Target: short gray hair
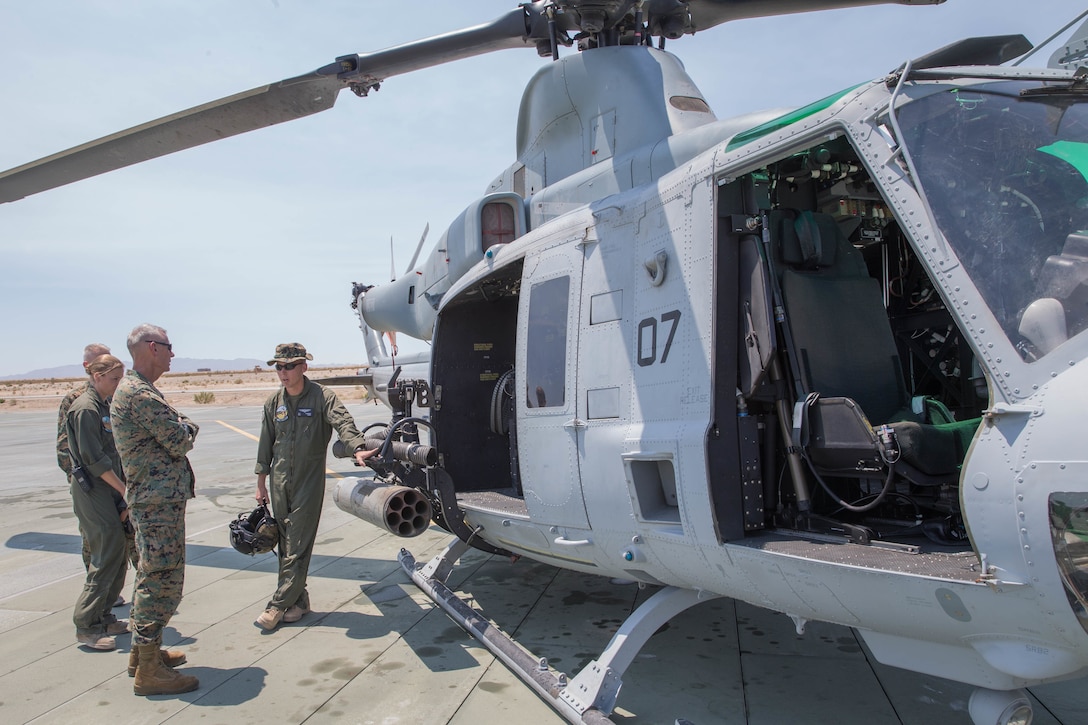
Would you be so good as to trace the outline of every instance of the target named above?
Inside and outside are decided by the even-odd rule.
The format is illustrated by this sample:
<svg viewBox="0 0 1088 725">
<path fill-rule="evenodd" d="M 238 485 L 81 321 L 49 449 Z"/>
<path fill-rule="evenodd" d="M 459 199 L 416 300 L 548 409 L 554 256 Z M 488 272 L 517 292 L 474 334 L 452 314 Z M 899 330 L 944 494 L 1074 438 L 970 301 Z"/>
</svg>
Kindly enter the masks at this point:
<svg viewBox="0 0 1088 725">
<path fill-rule="evenodd" d="M 89 364 L 93 360 L 101 355 L 109 354 L 111 351 L 109 347 L 102 343 L 91 343 L 84 348 L 83 361 L 85 364 Z"/>
<path fill-rule="evenodd" d="M 165 338 L 168 336 L 165 328 L 145 323 L 134 328 L 129 335 L 127 339 L 127 347 L 130 354 L 134 355 L 138 345 L 154 336 Z"/>
</svg>

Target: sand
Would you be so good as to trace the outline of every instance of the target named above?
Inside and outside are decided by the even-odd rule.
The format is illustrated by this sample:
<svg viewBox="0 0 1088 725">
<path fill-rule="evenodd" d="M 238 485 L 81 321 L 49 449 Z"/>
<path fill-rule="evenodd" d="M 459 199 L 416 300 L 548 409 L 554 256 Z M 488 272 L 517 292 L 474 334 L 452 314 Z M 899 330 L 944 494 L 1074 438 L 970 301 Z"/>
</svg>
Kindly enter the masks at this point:
<svg viewBox="0 0 1088 725">
<path fill-rule="evenodd" d="M 259 405 L 280 386 L 275 371 L 263 367 L 258 373 L 252 369 L 240 371 L 191 373 L 166 373 L 155 383 L 174 406 L 183 409 L 203 405 Z M 85 382 L 86 378 L 55 378 L 51 379 L 0 381 L 0 411 L 39 410 L 56 409 L 61 399 L 68 391 Z M 361 384 L 356 386 L 335 386 L 336 393 L 345 403 L 360 402 L 367 399 L 367 390 Z M 354 376 L 359 368 L 321 368 L 311 367 L 306 375 L 312 380 L 340 376 Z"/>
</svg>

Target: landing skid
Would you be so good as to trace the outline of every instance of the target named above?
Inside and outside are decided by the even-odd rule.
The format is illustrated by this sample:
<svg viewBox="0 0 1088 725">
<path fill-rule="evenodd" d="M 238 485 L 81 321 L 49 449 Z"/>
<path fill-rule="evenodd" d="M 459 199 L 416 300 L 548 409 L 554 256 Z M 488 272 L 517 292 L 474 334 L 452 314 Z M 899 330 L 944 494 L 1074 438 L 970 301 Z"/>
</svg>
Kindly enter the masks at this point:
<svg viewBox="0 0 1088 725">
<path fill-rule="evenodd" d="M 672 617 L 700 602 L 718 596 L 667 586 L 642 603 L 623 623 L 599 658 L 590 663 L 569 682 L 565 674 L 551 672 L 545 658 L 532 655 L 457 596 L 445 583 L 456 562 L 471 546 L 458 539 L 453 539 L 444 551 L 425 565 L 418 565 L 409 550 L 401 549 L 399 559 L 402 567 L 420 589 L 458 624 L 480 642 L 538 695 L 569 722 L 599 725 L 612 722 L 608 717 L 613 710 L 622 684 L 622 675 L 649 638 Z"/>
</svg>

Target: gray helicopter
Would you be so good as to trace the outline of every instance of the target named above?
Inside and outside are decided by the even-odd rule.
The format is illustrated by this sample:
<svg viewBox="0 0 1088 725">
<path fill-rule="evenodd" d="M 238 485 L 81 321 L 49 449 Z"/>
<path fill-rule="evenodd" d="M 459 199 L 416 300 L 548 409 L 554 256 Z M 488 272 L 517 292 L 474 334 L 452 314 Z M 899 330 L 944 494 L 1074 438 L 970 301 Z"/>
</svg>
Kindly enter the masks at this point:
<svg viewBox="0 0 1088 725">
<path fill-rule="evenodd" d="M 445 552 L 421 566 L 405 549 L 400 561 L 414 582 L 570 722 L 606 722 L 619 697 L 623 673 L 648 638 L 672 617 L 708 597 L 731 597 L 784 613 L 802 633 L 810 620 L 853 626 L 880 662 L 976 686 L 968 707 L 974 723 L 1028 723 L 1033 715 L 1024 687 L 1088 674 L 1088 464 L 1076 452 L 1088 377 L 1088 107 L 1088 38 L 1080 31 L 1040 67 L 1011 63 L 1032 49 L 1021 35 L 967 39 L 799 109 L 718 120 L 676 57 L 655 45 L 744 17 L 870 4 L 866 2 L 579 1 L 525 3 L 490 23 L 364 55 L 343 56 L 316 71 L 193 109 L 0 174 L 0 201 L 9 201 L 159 155 L 328 109 L 343 88 L 365 97 L 391 76 L 495 50 L 527 46 L 552 59 L 530 80 L 521 104 L 515 161 L 446 229 L 432 254 L 392 284 L 354 287 L 351 300 L 376 351 L 386 330 L 432 341 L 429 376 L 393 372 L 383 383 L 394 414 L 389 425 L 367 431 L 382 453 L 369 461 L 374 479 L 345 479 L 335 494 L 341 508 L 408 538 L 435 522 L 455 535 Z M 594 662 L 568 678 L 517 645 L 445 586 L 458 559 L 472 547 L 657 587 Z"/>
</svg>

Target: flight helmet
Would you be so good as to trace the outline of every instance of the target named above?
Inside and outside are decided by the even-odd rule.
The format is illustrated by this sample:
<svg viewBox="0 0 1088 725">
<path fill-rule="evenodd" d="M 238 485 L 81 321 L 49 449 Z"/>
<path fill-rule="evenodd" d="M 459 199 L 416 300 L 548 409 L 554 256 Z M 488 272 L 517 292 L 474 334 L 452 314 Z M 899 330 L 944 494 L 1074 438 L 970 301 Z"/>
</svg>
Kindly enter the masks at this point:
<svg viewBox="0 0 1088 725">
<path fill-rule="evenodd" d="M 229 523 L 231 545 L 239 552 L 250 555 L 262 554 L 272 551 L 279 542 L 278 525 L 267 509 L 266 505 L 262 503 L 250 513 L 240 513 L 237 518 Z"/>
</svg>

